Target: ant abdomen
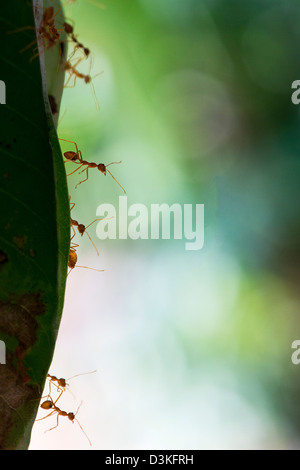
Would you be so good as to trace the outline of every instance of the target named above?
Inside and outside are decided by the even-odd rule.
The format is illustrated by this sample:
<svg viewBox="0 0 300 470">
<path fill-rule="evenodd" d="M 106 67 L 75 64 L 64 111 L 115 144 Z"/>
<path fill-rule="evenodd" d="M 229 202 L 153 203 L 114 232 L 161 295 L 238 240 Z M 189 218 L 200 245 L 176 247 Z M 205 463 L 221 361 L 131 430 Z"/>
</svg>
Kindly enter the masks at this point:
<svg viewBox="0 0 300 470">
<path fill-rule="evenodd" d="M 51 400 L 48 400 L 44 401 L 41 405 L 40 404 L 41 408 L 46 409 L 51 409 L 53 406 L 53 402 Z"/>
<path fill-rule="evenodd" d="M 68 266 L 71 268 L 69 269 L 74 269 L 76 265 L 77 261 L 77 256 L 76 252 L 71 249 L 69 253 L 69 257 Z"/>
<path fill-rule="evenodd" d="M 64 153 L 65 158 L 70 161 L 76 161 L 78 157 L 78 154 L 76 152 L 70 151 L 68 151 Z"/>
</svg>

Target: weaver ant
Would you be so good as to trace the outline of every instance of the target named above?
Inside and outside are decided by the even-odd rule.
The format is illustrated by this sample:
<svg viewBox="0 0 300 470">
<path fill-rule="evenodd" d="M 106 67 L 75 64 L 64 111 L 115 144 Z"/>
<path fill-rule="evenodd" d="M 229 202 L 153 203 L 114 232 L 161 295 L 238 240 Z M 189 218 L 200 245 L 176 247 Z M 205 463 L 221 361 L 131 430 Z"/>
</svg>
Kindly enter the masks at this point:
<svg viewBox="0 0 300 470">
<path fill-rule="evenodd" d="M 100 72 L 92 77 L 90 76 L 93 60 L 93 56 L 90 57 L 90 62 L 89 73 L 85 74 L 77 70 L 77 67 L 84 57 L 79 57 L 74 64 L 71 63 L 71 59 L 76 51 L 76 45 L 74 51 L 69 59 L 65 63 L 65 69 L 69 74 L 69 76 L 65 83 L 64 88 L 71 88 L 75 87 L 77 78 L 82 79 L 85 84 L 89 84 L 92 88 L 92 92 L 95 100 L 97 109 L 99 109 L 99 104 L 96 96 L 95 89 L 93 83 L 93 79 L 102 74 Z M 69 86 L 69 83 L 72 77 L 74 78 L 73 84 Z"/>
<path fill-rule="evenodd" d="M 55 385 L 55 386 L 60 394 L 56 400 L 57 401 L 65 390 L 66 390 L 66 388 L 69 384 L 66 382 L 68 381 L 79 376 L 90 374 L 96 372 L 96 370 L 93 371 L 79 374 L 77 374 L 67 379 L 63 378 L 57 378 L 57 377 L 53 375 L 47 374 L 47 377 L 49 381 L 49 397 L 51 393 L 51 384 Z"/>
<path fill-rule="evenodd" d="M 57 413 L 57 422 L 56 426 L 53 427 L 44 432 L 46 432 L 50 431 L 58 427 L 59 423 L 59 416 L 67 417 L 72 423 L 77 422 L 80 428 L 88 440 L 90 445 L 92 445 L 90 440 L 77 419 L 76 416 L 82 403 L 78 406 L 76 413 L 71 412 L 67 412 L 60 409 L 56 404 L 61 395 L 59 395 L 59 396 L 54 402 L 50 395 L 48 399 L 41 403 L 40 407 L 43 409 L 48 410 L 52 410 L 50 413 L 42 418 L 37 419 L 36 421 L 40 421 L 56 413 Z"/>
<path fill-rule="evenodd" d="M 80 245 L 72 243 L 70 248 L 69 253 L 68 266 L 70 269 L 67 275 L 68 276 L 72 270 L 76 267 L 84 268 L 93 270 L 99 272 L 104 272 L 104 270 L 99 270 L 89 267 L 85 266 L 81 266 L 77 265 L 77 261 L 78 259 L 76 251 L 76 248 Z"/>
<path fill-rule="evenodd" d="M 74 249 L 80 245 L 78 245 L 72 244 L 69 251 L 68 268 L 69 266 L 70 270 L 68 274 L 69 276 L 69 274 L 75 267 L 76 266 L 78 257 L 77 256 L 76 249 Z"/>
<path fill-rule="evenodd" d="M 69 73 L 69 77 L 64 86 L 67 87 L 70 80 L 73 75 L 74 77 L 74 83 L 72 87 L 74 87 L 76 83 L 76 79 L 79 78 L 83 80 L 86 84 L 88 84 L 92 82 L 92 77 L 88 74 L 84 74 L 78 71 L 76 68 L 78 65 L 82 60 L 82 58 L 79 58 L 75 64 L 74 66 L 70 61 L 71 60 L 66 61 L 65 66 L 65 70 Z"/>
<path fill-rule="evenodd" d="M 102 220 L 104 220 L 100 218 L 96 219 L 87 226 L 78 222 L 78 221 L 72 218 L 70 218 L 71 227 L 73 231 L 73 235 L 71 238 L 71 242 L 76 234 L 74 226 L 75 227 L 77 227 L 78 231 L 81 236 L 83 236 L 84 233 L 86 233 L 94 247 L 96 251 L 98 256 L 99 256 L 99 253 L 97 247 L 96 247 L 87 231 L 87 227 L 88 228 L 94 223 L 97 221 Z M 75 205 L 76 204 L 70 202 L 71 207 L 70 206 L 70 210 L 71 212 Z M 70 197 L 69 200 L 70 201 Z"/>
<path fill-rule="evenodd" d="M 39 32 L 47 41 L 48 39 L 48 48 L 52 47 L 59 40 L 60 36 L 59 32 L 63 32 L 63 29 L 59 30 L 55 27 L 55 23 L 54 22 L 55 16 L 59 13 L 60 9 L 54 14 L 54 7 L 48 7 L 45 11 L 43 15 L 42 25 L 40 27 Z"/>
<path fill-rule="evenodd" d="M 60 38 L 60 34 L 64 29 L 60 30 L 55 27 L 54 20 L 57 14 L 59 13 L 60 9 L 54 14 L 54 6 L 50 6 L 44 11 L 40 27 L 37 31 L 37 34 L 44 40 L 44 44 L 46 48 L 50 48 L 54 46 Z M 10 34 L 25 30 L 32 30 L 36 31 L 36 28 L 33 26 L 25 26 L 13 31 L 10 31 L 6 34 Z M 21 53 L 28 49 L 36 43 L 36 37 L 34 40 L 20 51 Z M 30 60 L 31 61 L 40 54 L 37 51 Z M 34 50 L 34 52 L 38 50 L 38 45 Z"/>
<path fill-rule="evenodd" d="M 73 56 L 77 49 L 82 49 L 87 59 L 90 54 L 90 50 L 81 43 L 79 42 L 77 38 L 74 34 L 74 30 L 73 26 L 66 22 L 65 22 L 63 26 L 66 33 L 70 36 L 71 40 L 75 43 L 74 51 L 72 55 Z"/>
<path fill-rule="evenodd" d="M 107 171 L 111 176 L 121 188 L 126 195 L 126 191 L 107 168 L 109 166 L 112 164 L 118 164 L 122 162 L 112 162 L 106 165 L 102 163 L 98 164 L 97 163 L 89 162 L 83 159 L 81 151 L 78 149 L 77 144 L 73 141 L 66 140 L 60 138 L 60 140 L 74 144 L 76 148 L 76 152 L 72 151 L 68 151 L 64 153 L 64 157 L 68 160 L 64 163 L 71 162 L 81 165 L 66 176 L 71 175 L 78 171 L 81 167 L 86 166 L 80 173 L 86 170 L 86 178 L 78 183 L 75 188 L 80 184 L 88 180 L 88 170 L 91 168 L 96 168 L 105 175 Z"/>
<path fill-rule="evenodd" d="M 78 223 L 79 222 L 71 218 L 70 220 L 71 222 L 71 226 L 73 230 L 73 235 L 71 239 L 72 240 L 76 233 L 74 227 L 75 226 L 77 227 L 79 232 L 82 237 L 84 233 L 86 233 L 94 247 L 96 251 L 98 256 L 99 256 L 99 254 L 98 250 L 87 231 L 86 231 L 88 227 L 89 227 L 94 223 L 99 220 L 104 220 L 102 219 L 96 219 L 92 222 L 86 227 L 85 225 Z"/>
</svg>

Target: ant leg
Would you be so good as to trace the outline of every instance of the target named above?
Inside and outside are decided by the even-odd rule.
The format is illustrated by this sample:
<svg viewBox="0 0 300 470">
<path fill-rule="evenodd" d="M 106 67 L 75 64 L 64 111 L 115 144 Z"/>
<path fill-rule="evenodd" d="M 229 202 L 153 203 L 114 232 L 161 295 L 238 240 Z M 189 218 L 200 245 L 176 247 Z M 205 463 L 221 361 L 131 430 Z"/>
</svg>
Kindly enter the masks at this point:
<svg viewBox="0 0 300 470">
<path fill-rule="evenodd" d="M 35 44 L 36 44 L 36 39 L 30 43 L 18 52 L 22 53 L 31 47 Z"/>
<path fill-rule="evenodd" d="M 76 85 L 76 81 L 78 77 L 77 74 L 76 68 L 83 59 L 84 58 L 79 58 L 73 66 L 69 61 L 67 62 L 68 66 L 67 70 L 69 71 L 69 77 L 65 83 L 64 86 L 66 88 L 74 88 Z M 70 80 L 74 75 L 74 81 L 72 86 L 68 86 Z"/>
<path fill-rule="evenodd" d="M 56 410 L 52 410 L 49 414 L 41 418 L 35 420 L 35 421 L 39 421 L 43 420 L 47 418 L 56 412 Z"/>
<path fill-rule="evenodd" d="M 96 219 L 92 222 L 85 228 L 85 232 L 89 238 L 94 247 L 96 251 L 98 256 L 99 256 L 99 254 L 98 250 L 90 236 L 88 232 L 87 233 L 87 228 L 91 226 L 91 225 L 97 221 L 104 220 L 106 220 L 102 218 L 98 218 Z"/>
<path fill-rule="evenodd" d="M 27 30 L 31 30 L 36 31 L 35 27 L 28 25 L 29 26 L 24 26 L 19 28 L 15 30 L 5 32 L 7 33 L 5 34 L 12 34 L 22 31 Z"/>
<path fill-rule="evenodd" d="M 51 397 L 51 383 L 53 383 L 52 379 L 49 379 L 49 397 Z"/>
<path fill-rule="evenodd" d="M 87 226 L 86 226 L 85 230 L 88 228 L 97 221 L 104 220 L 104 218 L 98 218 L 93 221 Z"/>
<path fill-rule="evenodd" d="M 72 65 L 73 70 L 77 68 L 77 67 L 80 63 L 81 62 L 84 60 L 84 57 L 79 57 L 81 58 L 78 58 L 74 65 Z"/>
<path fill-rule="evenodd" d="M 85 179 L 78 183 L 75 187 L 75 189 L 76 189 L 78 185 L 84 182 L 88 179 L 88 168 L 89 170 L 88 166 L 85 170 L 86 171 L 86 175 L 87 175 Z"/>
<path fill-rule="evenodd" d="M 93 370 L 93 371 L 81 373 L 79 374 L 77 374 L 66 379 L 67 381 L 72 380 L 72 379 L 80 376 L 87 375 L 94 373 L 98 372 L 96 371 L 98 370 Z"/>
<path fill-rule="evenodd" d="M 83 169 L 80 173 L 80 174 L 84 171 L 86 171 L 86 169 Z M 82 157 L 81 156 L 81 158 L 82 158 Z"/>
<path fill-rule="evenodd" d="M 71 72 L 69 72 L 69 76 L 64 85 L 64 88 L 71 88 L 75 87 L 75 82 L 74 80 L 74 85 L 72 86 L 68 86 L 68 84 L 70 80 L 73 76 L 73 73 Z M 76 80 L 76 77 L 75 78 Z"/>
<path fill-rule="evenodd" d="M 30 62 L 31 62 L 41 54 L 38 52 L 37 52 L 30 58 Z"/>
<path fill-rule="evenodd" d="M 104 272 L 104 270 L 100 270 L 93 268 L 85 266 L 81 266 L 77 265 L 75 266 L 79 268 L 84 268 L 93 270 L 99 272 Z"/>
<path fill-rule="evenodd" d="M 72 224 L 71 227 L 72 231 L 73 229 L 73 236 L 72 236 L 70 241 L 72 241 L 75 236 L 76 236 L 76 232 L 74 227 L 73 226 Z"/>
<path fill-rule="evenodd" d="M 92 447 L 92 444 L 89 438 L 83 429 L 79 422 L 77 418 L 74 418 L 78 424 L 80 428 L 86 437 L 89 442 L 89 443 Z M 78 412 L 80 407 L 81 407 L 82 403 L 83 402 L 81 402 L 78 407 L 76 412 L 74 416 L 76 417 L 76 416 Z"/>
<path fill-rule="evenodd" d="M 53 21 L 54 19 L 59 12 L 61 11 L 61 6 L 53 16 L 52 19 Z M 58 4 L 57 7 L 59 6 Z"/>
<path fill-rule="evenodd" d="M 126 191 L 125 190 L 121 185 L 112 174 L 107 168 L 108 173 L 111 175 L 111 176 L 121 188 L 124 192 L 126 195 Z M 112 162 L 115 163 L 121 163 L 119 162 Z"/>
<path fill-rule="evenodd" d="M 99 255 L 99 253 L 97 248 L 91 238 L 87 231 L 85 229 L 85 232 L 93 245 L 96 251 L 97 255 L 98 257 Z"/>
<path fill-rule="evenodd" d="M 68 176 L 72 175 L 73 174 L 79 170 L 82 166 L 85 166 L 82 164 L 72 172 L 67 175 Z"/>
<path fill-rule="evenodd" d="M 119 164 L 123 162 L 121 161 L 117 162 L 110 162 L 110 163 L 106 165 L 106 167 L 110 166 L 112 164 Z"/>
<path fill-rule="evenodd" d="M 51 399 L 51 400 L 53 403 L 55 405 L 56 403 L 59 399 L 64 391 L 64 390 L 60 388 L 60 386 L 55 383 L 52 379 L 49 379 L 49 395 Z M 59 397 L 58 395 L 58 399 L 57 397 L 55 401 L 54 400 L 54 403 L 51 397 L 51 384 L 55 386 L 57 390 L 57 392 L 60 392 Z"/>
<path fill-rule="evenodd" d="M 64 88 L 74 88 L 76 85 L 77 76 L 76 75 L 73 71 L 69 71 L 69 77 L 64 85 Z M 68 84 L 70 80 L 73 76 L 74 79 L 73 84 L 70 86 L 68 86 Z"/>
<path fill-rule="evenodd" d="M 99 272 L 104 272 L 104 270 L 97 270 L 97 269 L 85 266 L 82 266 L 76 265 L 77 268 L 83 268 L 93 270 Z M 75 265 L 72 269 L 71 267 L 67 275 L 67 277 L 68 277 L 72 270 L 73 271 L 75 267 Z"/>
<path fill-rule="evenodd" d="M 78 158 L 81 163 L 83 161 L 81 149 L 80 151 L 79 149 L 78 154 Z"/>
<path fill-rule="evenodd" d="M 96 76 L 92 78 L 91 75 L 91 71 L 93 64 L 94 60 L 94 56 L 92 55 L 91 54 L 90 61 L 89 74 L 90 80 L 89 82 L 91 87 L 93 96 L 95 101 L 97 111 L 98 110 L 100 109 L 95 90 L 93 83 L 93 78 L 94 78 L 98 75 L 100 75 L 100 73 L 96 75 Z"/>
<path fill-rule="evenodd" d="M 47 399 L 49 400 L 49 398 L 52 402 L 52 399 L 50 395 L 49 394 L 44 396 L 43 396 L 39 398 L 36 398 L 29 401 L 40 401 L 46 398 Z"/>
<path fill-rule="evenodd" d="M 57 413 L 57 422 L 56 426 L 53 427 L 45 431 L 46 432 L 50 431 L 56 428 L 57 426 L 58 428 L 59 422 L 59 414 L 55 409 L 54 412 L 56 411 Z"/>
<path fill-rule="evenodd" d="M 90 83 L 93 95 L 96 105 L 96 109 L 99 110 L 100 108 L 98 100 L 96 94 L 94 86 L 92 80 Z"/>
<path fill-rule="evenodd" d="M 55 400 L 54 405 L 55 405 L 60 398 L 64 391 L 64 389 L 60 389 L 58 386 L 57 388 L 61 390 L 61 391 L 57 399 Z"/>
<path fill-rule="evenodd" d="M 65 165 L 67 163 L 75 163 L 71 161 L 73 160 L 66 160 L 64 161 Z"/>
<path fill-rule="evenodd" d="M 77 204 L 70 202 L 71 196 L 69 199 L 70 206 L 73 206 L 71 207 L 70 207 L 70 211 L 72 211 L 72 210 L 75 206 Z"/>
<path fill-rule="evenodd" d="M 66 139 L 59 138 L 59 140 L 74 144 L 76 149 L 76 153 L 79 154 L 78 146 L 77 145 L 75 141 L 66 140 Z"/>
<path fill-rule="evenodd" d="M 83 433 L 86 437 L 89 442 L 90 446 L 92 446 L 92 444 L 90 440 L 85 431 L 84 431 L 77 418 L 75 418 L 75 419 Z"/>
</svg>

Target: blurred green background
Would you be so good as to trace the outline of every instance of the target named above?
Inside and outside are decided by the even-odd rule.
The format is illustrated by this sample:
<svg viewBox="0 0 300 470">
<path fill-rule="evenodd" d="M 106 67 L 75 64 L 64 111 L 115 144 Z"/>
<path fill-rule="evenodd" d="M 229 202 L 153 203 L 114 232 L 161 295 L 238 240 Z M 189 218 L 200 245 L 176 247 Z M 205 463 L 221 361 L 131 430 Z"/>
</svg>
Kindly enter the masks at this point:
<svg viewBox="0 0 300 470">
<path fill-rule="evenodd" d="M 300 78 L 299 41 L 300 8 L 293 2 L 262 0 L 103 0 L 105 8 L 97 6 L 97 1 L 78 0 L 72 5 L 66 5 L 66 17 L 72 19 L 77 36 L 93 53 L 91 76 L 102 73 L 93 80 L 98 109 L 92 87 L 77 80 L 76 87 L 65 89 L 59 127 L 59 137 L 75 141 L 87 160 L 106 163 L 122 160 L 122 164 L 109 167 L 127 192 L 128 204 L 177 203 L 205 203 L 205 245 L 202 251 L 184 251 L 184 240 L 97 240 L 95 226 L 89 232 L 100 252 L 99 258 L 87 237 L 79 238 L 78 264 L 105 270 L 103 274 L 78 268 L 69 275 L 64 315 L 51 373 L 64 377 L 95 369 L 98 373 L 74 379 L 70 387 L 83 403 L 77 416 L 96 449 L 274 449 L 299 448 L 300 404 L 300 367 L 291 362 L 292 342 L 300 338 L 299 303 L 300 219 L 299 108 L 291 103 L 291 83 Z M 91 169 L 88 181 L 74 189 L 81 177 L 76 173 L 69 177 L 70 196 L 75 205 L 72 216 L 86 225 L 95 219 L 98 205 L 106 202 L 117 206 L 122 191 L 112 178 Z M 51 425 L 48 419 L 36 424 L 32 438 L 31 448 L 90 448 L 83 434 L 63 422 L 54 432 L 43 434 Z M 74 396 L 68 394 L 66 407 L 75 408 Z M 77 67 L 89 73 L 89 61 Z M 70 144 L 62 144 L 64 150 L 70 149 Z"/>
</svg>

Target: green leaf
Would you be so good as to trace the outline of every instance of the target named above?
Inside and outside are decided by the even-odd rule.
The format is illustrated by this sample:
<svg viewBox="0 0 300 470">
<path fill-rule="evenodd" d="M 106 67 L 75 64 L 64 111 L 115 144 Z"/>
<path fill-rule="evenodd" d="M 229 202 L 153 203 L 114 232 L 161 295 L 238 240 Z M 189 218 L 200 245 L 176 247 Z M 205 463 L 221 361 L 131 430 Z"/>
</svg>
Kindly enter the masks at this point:
<svg viewBox="0 0 300 470">
<path fill-rule="evenodd" d="M 13 0 L 1 3 L 0 22 L 0 78 L 6 85 L 6 104 L 2 104 L 0 110 L 0 284 L 0 338 L 6 345 L 6 364 L 0 364 L 0 449 L 28 449 L 31 431 L 50 364 L 52 359 L 63 307 L 70 241 L 70 217 L 67 184 L 63 160 L 55 128 L 57 112 L 53 118 L 45 86 L 44 54 L 31 60 L 35 44 L 26 48 L 36 37 L 32 2 Z M 63 66 L 60 70 L 52 68 L 51 75 L 61 81 Z M 55 53 L 57 57 L 62 54 L 58 44 Z M 37 13 L 43 14 L 43 10 L 37 6 Z M 49 80 L 49 69 L 46 74 Z"/>
</svg>

